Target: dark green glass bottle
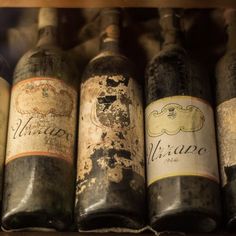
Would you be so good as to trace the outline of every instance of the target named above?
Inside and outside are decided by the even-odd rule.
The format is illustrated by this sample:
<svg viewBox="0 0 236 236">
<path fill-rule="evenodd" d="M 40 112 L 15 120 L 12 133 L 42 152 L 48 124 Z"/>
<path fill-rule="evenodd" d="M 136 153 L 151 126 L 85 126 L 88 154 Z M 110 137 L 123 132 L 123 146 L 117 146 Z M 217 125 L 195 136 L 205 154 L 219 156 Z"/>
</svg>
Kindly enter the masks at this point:
<svg viewBox="0 0 236 236">
<path fill-rule="evenodd" d="M 224 216 L 225 224 L 229 230 L 236 230 L 236 151 L 236 144 L 235 139 L 236 131 L 235 127 L 236 117 L 236 68 L 236 11 L 232 9 L 227 9 L 225 12 L 225 23 L 227 27 L 228 42 L 225 54 L 218 63 L 216 69 L 216 89 L 217 113 L 216 111 L 219 151 L 220 162 L 223 192 Z"/>
<path fill-rule="evenodd" d="M 0 55 L 0 203 L 2 207 L 2 203 L 3 177 L 4 167 L 6 148 L 7 130 L 8 122 L 9 107 L 10 97 L 10 69 L 8 64 L 6 60 L 3 56 Z"/>
<path fill-rule="evenodd" d="M 79 230 L 88 230 L 102 228 L 121 227 L 138 229 L 144 225 L 145 213 L 145 194 L 143 126 L 142 93 L 137 81 L 137 76 L 133 65 L 125 56 L 121 54 L 119 45 L 120 25 L 120 9 L 105 9 L 101 11 L 101 45 L 99 54 L 90 61 L 84 73 L 81 85 L 79 132 L 78 161 L 77 171 L 76 202 L 76 219 Z"/>
<path fill-rule="evenodd" d="M 170 9 L 160 9 L 160 22 L 164 40 L 161 51 L 156 55 L 146 68 L 146 107 L 145 116 L 146 130 L 147 176 L 150 225 L 158 230 L 169 230 L 203 232 L 209 232 L 214 230 L 219 223 L 220 217 L 220 198 L 217 157 L 215 141 L 214 119 L 213 110 L 211 104 L 211 96 L 209 80 L 208 76 L 185 49 L 181 43 L 182 36 L 180 26 L 180 18 L 176 10 Z"/>
<path fill-rule="evenodd" d="M 4 198 L 2 220 L 2 224 L 5 230 L 35 229 L 64 230 L 68 228 L 72 222 L 73 218 L 74 180 L 74 168 L 73 164 L 76 128 L 77 94 L 76 77 L 75 68 L 65 52 L 58 47 L 57 40 L 58 17 L 56 9 L 42 8 L 39 13 L 39 38 L 36 47 L 25 54 L 20 60 L 15 69 L 11 99 L 9 128 L 7 145 Z"/>
</svg>

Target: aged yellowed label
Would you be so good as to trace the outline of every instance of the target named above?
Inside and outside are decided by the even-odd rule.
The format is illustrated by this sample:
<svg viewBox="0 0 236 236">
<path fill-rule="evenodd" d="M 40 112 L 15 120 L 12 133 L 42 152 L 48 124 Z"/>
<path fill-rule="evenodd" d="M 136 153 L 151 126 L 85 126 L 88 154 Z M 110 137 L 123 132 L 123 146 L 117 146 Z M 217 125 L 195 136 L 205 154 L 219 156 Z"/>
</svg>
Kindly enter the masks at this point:
<svg viewBox="0 0 236 236">
<path fill-rule="evenodd" d="M 146 131 L 147 165 L 147 181 L 149 186 L 154 182 L 167 177 L 187 175 L 194 176 L 202 176 L 219 182 L 217 156 L 215 140 L 214 118 L 212 108 L 204 101 L 200 99 L 188 96 L 174 96 L 158 100 L 150 104 L 146 109 L 145 115 Z"/>
<path fill-rule="evenodd" d="M 7 133 L 8 117 L 9 110 L 10 92 L 10 86 L 7 81 L 0 77 L 0 120 L 0 168 L 1 172 L 0 173 L 2 173 L 2 167 L 5 160 L 6 140 Z"/>
<path fill-rule="evenodd" d="M 236 166 L 236 98 L 233 98 L 229 100 L 225 102 L 224 102 L 217 107 L 217 127 L 219 151 L 220 163 L 221 170 L 222 184 L 223 186 L 228 182 L 234 179 L 234 177 L 235 169 L 232 169 L 232 166 Z"/>
<path fill-rule="evenodd" d="M 143 122 L 143 115 L 141 89 L 137 85 L 135 81 L 131 78 L 125 78 L 122 76 L 95 76 L 83 83 L 81 87 L 81 100 L 80 109 L 79 132 L 78 167 L 78 175 L 77 179 L 79 183 L 79 193 L 83 191 L 88 186 L 93 186 L 96 182 L 96 171 L 100 171 L 105 176 L 107 176 L 107 183 L 112 182 L 118 183 L 122 181 L 124 170 L 131 170 L 135 172 L 140 176 L 144 178 L 144 145 Z M 136 188 L 134 179 L 130 186 Z"/>
<path fill-rule="evenodd" d="M 63 159 L 69 162 L 73 161 L 74 146 L 75 140 L 76 119 L 77 103 L 77 92 L 72 88 L 60 80 L 51 78 L 31 78 L 18 83 L 12 88 L 8 137 L 7 152 L 6 163 L 17 158 L 35 155 L 38 156 L 49 156 Z"/>
</svg>

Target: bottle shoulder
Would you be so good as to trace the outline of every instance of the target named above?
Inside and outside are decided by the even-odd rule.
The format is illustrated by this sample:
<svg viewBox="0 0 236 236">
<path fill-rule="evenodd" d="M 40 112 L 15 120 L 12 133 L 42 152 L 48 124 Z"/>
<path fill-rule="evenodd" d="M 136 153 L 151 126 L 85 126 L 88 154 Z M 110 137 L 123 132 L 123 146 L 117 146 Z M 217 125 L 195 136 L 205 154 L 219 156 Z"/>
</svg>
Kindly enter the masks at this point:
<svg viewBox="0 0 236 236">
<path fill-rule="evenodd" d="M 107 75 L 107 76 L 122 75 L 125 77 L 131 77 L 135 79 L 137 75 L 134 64 L 125 56 L 121 54 L 99 54 L 99 55 L 92 59 L 89 63 L 85 69 L 83 76 L 83 81 L 84 81 L 94 76 L 98 76 Z"/>
<path fill-rule="evenodd" d="M 94 64 L 92 63 L 101 64 L 105 62 L 103 61 L 112 62 L 112 63 L 117 62 L 127 64 L 131 64 L 131 61 L 124 55 L 120 53 L 118 53 L 107 51 L 103 51 L 105 52 L 101 52 L 90 61 L 89 64 Z"/>
<path fill-rule="evenodd" d="M 113 58 L 113 57 L 116 58 L 123 58 L 125 61 L 125 59 L 128 60 L 128 58 L 124 55 L 118 52 L 108 51 L 110 50 L 103 50 L 105 51 L 100 51 L 95 57 L 91 59 L 90 63 L 94 61 L 99 60 L 99 59 L 108 57 Z"/>
<path fill-rule="evenodd" d="M 177 46 L 173 45 L 173 46 L 166 47 L 158 53 L 148 65 L 146 69 L 145 75 L 146 79 L 146 92 L 147 104 L 158 99 L 170 96 L 186 95 L 201 98 L 211 103 L 210 81 L 209 76 L 200 63 L 191 56 L 184 48 Z"/>
<path fill-rule="evenodd" d="M 234 51 L 229 51 L 224 54 L 219 60 L 216 65 L 216 71 L 220 70 L 229 66 L 233 64 L 236 64 L 236 50 Z"/>
<path fill-rule="evenodd" d="M 178 45 L 170 45 L 160 50 L 160 52 L 158 54 L 154 56 L 152 60 L 150 61 L 149 65 L 153 63 L 157 63 L 159 59 L 160 60 L 166 60 L 174 58 L 173 59 L 184 58 L 190 58 L 190 56 L 187 51 L 187 50 L 182 47 L 181 47 Z"/>
<path fill-rule="evenodd" d="M 217 106 L 225 101 L 226 101 L 236 97 L 236 51 L 230 51 L 225 54 L 218 62 L 216 66 L 215 72 L 216 82 L 216 98 Z"/>
<path fill-rule="evenodd" d="M 55 47 L 43 46 L 45 47 L 36 47 L 30 50 L 23 55 L 18 62 L 15 69 L 13 79 L 14 84 L 23 80 L 36 77 L 50 77 L 58 79 L 70 83 L 77 77 L 77 72 L 74 63 L 71 59 L 67 52 L 65 52 L 59 48 Z"/>
<path fill-rule="evenodd" d="M 46 58 L 52 57 L 50 58 L 56 57 L 60 59 L 62 56 L 63 58 L 63 53 L 60 49 L 52 47 L 35 47 L 26 52 L 19 60 L 16 66 L 15 71 L 23 69 L 21 68 L 27 66 L 36 62 L 40 63 L 42 61 Z"/>
<path fill-rule="evenodd" d="M 0 78 L 6 81 L 10 84 L 10 66 L 5 58 L 1 55 L 0 56 Z"/>
<path fill-rule="evenodd" d="M 228 81 L 235 80 L 236 82 L 236 51 L 226 53 L 224 56 L 221 57 L 217 63 L 215 68 L 216 82 L 217 87 L 222 86 L 222 84 L 228 85 L 225 83 Z M 235 89 L 236 87 L 236 83 L 234 87 Z"/>
</svg>

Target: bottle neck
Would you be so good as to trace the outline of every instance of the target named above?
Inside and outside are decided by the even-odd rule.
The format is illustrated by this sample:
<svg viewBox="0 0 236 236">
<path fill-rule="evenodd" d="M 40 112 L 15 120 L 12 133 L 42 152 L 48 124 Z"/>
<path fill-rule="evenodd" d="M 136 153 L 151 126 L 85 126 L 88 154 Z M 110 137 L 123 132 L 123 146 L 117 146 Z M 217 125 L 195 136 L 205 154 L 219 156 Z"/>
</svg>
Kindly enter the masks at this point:
<svg viewBox="0 0 236 236">
<path fill-rule="evenodd" d="M 47 26 L 40 29 L 39 28 L 38 35 L 38 41 L 37 46 L 41 46 L 45 45 L 56 46 L 58 45 L 58 40 L 57 27 L 53 26 Z"/>
<path fill-rule="evenodd" d="M 108 51 L 112 52 L 117 53 L 120 51 L 120 11 L 117 9 L 104 9 L 101 13 L 101 26 L 100 45 L 100 51 Z"/>
<path fill-rule="evenodd" d="M 224 14 L 226 24 L 228 39 L 227 46 L 227 51 L 236 51 L 236 10 L 227 9 Z"/>
<path fill-rule="evenodd" d="M 39 11 L 38 28 L 39 26 L 38 35 L 38 41 L 37 46 L 49 45 L 52 46 L 57 46 L 58 41 L 58 32 L 57 34 L 58 28 L 58 14 L 57 9 L 53 8 L 41 8 Z"/>
<path fill-rule="evenodd" d="M 164 41 L 162 45 L 163 48 L 167 46 L 174 45 L 182 45 L 182 41 L 181 36 L 182 36 L 181 32 L 180 21 L 180 16 L 175 9 L 163 8 L 163 9 L 159 9 L 160 17 L 160 23 L 162 30 L 162 34 Z"/>
</svg>

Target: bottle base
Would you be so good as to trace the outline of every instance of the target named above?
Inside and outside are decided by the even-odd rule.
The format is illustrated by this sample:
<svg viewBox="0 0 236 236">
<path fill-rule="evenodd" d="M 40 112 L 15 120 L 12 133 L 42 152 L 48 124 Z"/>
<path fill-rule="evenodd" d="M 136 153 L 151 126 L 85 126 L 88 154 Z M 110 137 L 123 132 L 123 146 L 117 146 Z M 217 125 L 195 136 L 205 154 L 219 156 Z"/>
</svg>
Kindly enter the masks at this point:
<svg viewBox="0 0 236 236">
<path fill-rule="evenodd" d="M 65 218 L 58 217 L 51 215 L 49 215 L 44 212 L 25 212 L 23 213 L 19 213 L 5 217 L 3 217 L 2 222 L 2 224 L 3 230 L 8 231 L 63 231 L 67 229 L 68 229 L 69 224 L 71 221 L 71 217 L 63 217 Z"/>
<path fill-rule="evenodd" d="M 236 232 L 236 216 L 233 217 L 229 220 L 228 221 L 226 225 L 227 230 L 230 232 Z"/>
<path fill-rule="evenodd" d="M 136 215 L 132 215 L 125 213 L 114 213 L 108 212 L 110 213 L 102 212 L 99 213 L 93 213 L 84 215 L 78 218 L 78 229 L 86 231 L 90 230 L 116 228 L 137 229 L 140 229 L 145 226 L 143 221 L 141 224 L 141 219 Z"/>
<path fill-rule="evenodd" d="M 236 230 L 236 180 L 232 180 L 225 185 L 222 190 L 224 210 L 224 216 L 226 229 L 231 232 L 235 232 Z"/>
<path fill-rule="evenodd" d="M 186 211 L 180 210 L 182 211 L 169 212 L 155 218 L 151 223 L 151 227 L 158 231 L 172 231 L 193 232 L 210 232 L 214 231 L 217 227 L 218 223 L 217 217 L 212 217 L 211 215 L 197 211 Z"/>
</svg>

